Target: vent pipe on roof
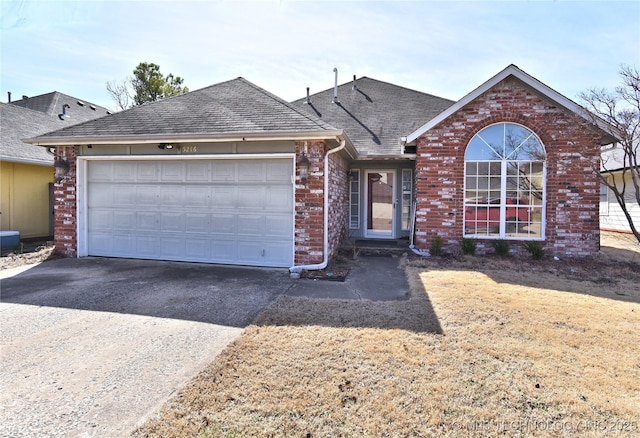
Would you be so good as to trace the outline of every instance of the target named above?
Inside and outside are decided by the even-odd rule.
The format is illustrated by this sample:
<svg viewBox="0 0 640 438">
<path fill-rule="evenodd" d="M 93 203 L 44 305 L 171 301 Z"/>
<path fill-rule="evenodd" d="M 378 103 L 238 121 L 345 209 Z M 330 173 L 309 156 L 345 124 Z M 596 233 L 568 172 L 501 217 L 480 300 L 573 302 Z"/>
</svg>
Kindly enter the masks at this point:
<svg viewBox="0 0 640 438">
<path fill-rule="evenodd" d="M 338 70 L 339 69 L 335 68 L 333 70 L 335 74 L 334 96 L 333 98 L 332 103 L 339 103 L 338 96 Z"/>
<path fill-rule="evenodd" d="M 306 99 L 306 103 L 309 104 L 311 103 L 310 96 L 310 88 L 308 87 L 306 88 L 307 92 Z"/>
<path fill-rule="evenodd" d="M 354 91 L 358 89 L 357 85 L 356 84 L 356 75 L 353 75 L 353 81 L 352 90 L 354 90 Z"/>
<path fill-rule="evenodd" d="M 11 103 L 11 93 L 10 91 L 6 92 L 8 93 L 8 103 Z"/>
<path fill-rule="evenodd" d="M 62 113 L 57 116 L 61 119 L 59 120 L 65 120 L 71 117 L 66 113 L 66 109 L 71 107 L 70 106 L 69 104 L 64 104 L 62 108 Z"/>
<path fill-rule="evenodd" d="M 29 99 L 28 98 L 28 96 L 26 95 L 22 95 L 22 99 L 25 100 Z"/>
</svg>

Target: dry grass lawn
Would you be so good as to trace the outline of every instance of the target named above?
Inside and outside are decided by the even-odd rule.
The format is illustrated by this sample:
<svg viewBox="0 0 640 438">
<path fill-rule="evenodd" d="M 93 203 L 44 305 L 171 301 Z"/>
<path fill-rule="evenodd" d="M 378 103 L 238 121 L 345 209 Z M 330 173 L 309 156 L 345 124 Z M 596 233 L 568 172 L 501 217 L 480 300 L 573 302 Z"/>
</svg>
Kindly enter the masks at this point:
<svg viewBox="0 0 640 438">
<path fill-rule="evenodd" d="M 640 430 L 640 264 L 617 264 L 610 260 L 578 263 L 487 257 L 467 257 L 455 260 L 438 258 L 404 261 L 411 288 L 410 300 L 398 302 L 348 301 L 279 297 L 236 342 L 221 354 L 153 418 L 133 434 L 138 437 L 343 437 L 498 436 L 639 436 Z"/>
</svg>

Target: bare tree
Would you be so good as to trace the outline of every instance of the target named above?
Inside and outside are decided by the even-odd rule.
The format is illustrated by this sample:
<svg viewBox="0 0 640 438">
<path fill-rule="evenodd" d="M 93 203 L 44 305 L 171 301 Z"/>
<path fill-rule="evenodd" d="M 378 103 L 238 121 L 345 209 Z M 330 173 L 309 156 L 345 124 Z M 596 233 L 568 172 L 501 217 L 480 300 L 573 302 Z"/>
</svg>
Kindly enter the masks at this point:
<svg viewBox="0 0 640 438">
<path fill-rule="evenodd" d="M 111 97 L 114 101 L 120 110 L 124 110 L 131 107 L 131 103 L 133 100 L 130 92 L 129 85 L 131 82 L 131 78 L 126 78 L 119 81 L 114 80 L 106 82 L 106 88 Z"/>
<path fill-rule="evenodd" d="M 636 239 L 640 242 L 640 224 L 635 223 L 630 211 L 631 206 L 635 205 L 640 207 L 640 168 L 638 164 L 638 159 L 640 144 L 640 73 L 638 69 L 627 66 L 623 66 L 620 72 L 622 83 L 613 92 L 603 89 L 591 89 L 578 95 L 582 103 L 593 123 L 597 125 L 597 118 L 604 120 L 616 129 L 619 142 L 612 147 L 602 150 L 601 168 L 597 170 L 600 175 L 601 182 L 613 193 Z"/>
</svg>

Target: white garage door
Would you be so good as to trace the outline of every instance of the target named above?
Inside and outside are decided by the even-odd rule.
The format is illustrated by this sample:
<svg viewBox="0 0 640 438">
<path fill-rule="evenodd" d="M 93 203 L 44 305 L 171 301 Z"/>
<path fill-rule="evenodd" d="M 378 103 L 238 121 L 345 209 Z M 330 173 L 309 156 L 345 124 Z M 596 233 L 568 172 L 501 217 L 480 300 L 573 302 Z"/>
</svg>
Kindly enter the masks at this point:
<svg viewBox="0 0 640 438">
<path fill-rule="evenodd" d="M 113 161 L 91 160 L 87 161 L 87 249 L 89 255 L 134 258 L 189 261 L 260 266 L 287 267 L 293 265 L 293 212 L 292 159 L 284 158 L 265 159 L 139 160 Z"/>
</svg>

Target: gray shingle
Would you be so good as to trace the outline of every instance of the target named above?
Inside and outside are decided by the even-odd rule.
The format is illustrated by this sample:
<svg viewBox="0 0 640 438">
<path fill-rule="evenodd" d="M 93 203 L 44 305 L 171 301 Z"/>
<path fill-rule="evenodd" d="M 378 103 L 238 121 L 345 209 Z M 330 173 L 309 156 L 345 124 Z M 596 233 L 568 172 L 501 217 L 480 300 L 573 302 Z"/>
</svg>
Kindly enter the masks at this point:
<svg viewBox="0 0 640 438">
<path fill-rule="evenodd" d="M 4 161 L 13 161 L 47 165 L 53 165 L 53 157 L 43 148 L 24 143 L 22 139 L 33 137 L 60 128 L 63 122 L 44 113 L 0 102 L 0 158 Z"/>
<path fill-rule="evenodd" d="M 338 87 L 338 103 L 332 103 L 334 88 L 311 95 L 311 104 L 307 104 L 305 98 L 294 101 L 293 105 L 323 119 L 330 124 L 344 130 L 352 141 L 360 155 L 383 156 L 401 155 L 402 149 L 400 141 L 401 137 L 408 135 L 441 112 L 452 105 L 454 101 L 438 97 L 366 77 L 361 77 L 355 81 L 356 89 L 352 89 L 353 81 Z"/>
<path fill-rule="evenodd" d="M 58 92 L 58 91 L 48 93 L 19 100 L 12 101 L 11 104 L 17 106 L 45 113 L 50 116 L 56 117 L 62 113 L 63 105 L 67 104 L 70 107 L 65 111 L 69 117 L 66 121 L 70 124 L 75 124 L 98 118 L 108 114 L 107 108 Z"/>
<path fill-rule="evenodd" d="M 43 142 L 57 138 L 73 138 L 80 141 L 84 138 L 123 136 L 167 135 L 186 134 L 193 135 L 247 133 L 266 133 L 282 131 L 295 132 L 335 130 L 330 124 L 294 106 L 261 88 L 242 78 L 238 78 L 160 101 L 149 103 L 110 115 L 106 117 L 59 130 L 42 136 L 39 141 Z"/>
</svg>

